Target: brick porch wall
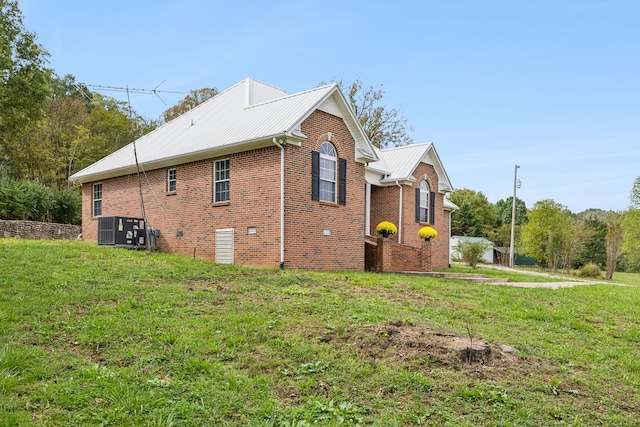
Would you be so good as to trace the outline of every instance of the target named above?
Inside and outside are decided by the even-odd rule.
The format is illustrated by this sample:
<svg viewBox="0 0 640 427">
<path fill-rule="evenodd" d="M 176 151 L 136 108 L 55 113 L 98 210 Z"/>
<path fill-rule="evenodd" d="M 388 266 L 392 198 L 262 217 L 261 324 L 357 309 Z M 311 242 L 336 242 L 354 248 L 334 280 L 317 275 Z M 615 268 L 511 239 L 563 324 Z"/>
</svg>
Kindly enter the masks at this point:
<svg viewBox="0 0 640 427">
<path fill-rule="evenodd" d="M 417 180 L 414 185 L 402 185 L 402 192 L 403 206 L 402 206 L 401 243 L 417 248 L 422 248 L 423 241 L 417 237 L 418 230 L 425 225 L 431 225 L 438 233 L 438 237 L 431 240 L 432 266 L 435 269 L 447 268 L 449 264 L 449 212 L 443 210 L 444 195 L 437 191 L 438 187 L 438 178 L 434 167 L 421 162 L 414 172 L 413 177 Z M 375 233 L 375 226 L 382 221 L 389 221 L 398 226 L 399 222 L 398 206 L 400 189 L 396 186 L 380 187 L 372 186 L 371 196 L 372 200 L 370 229 L 373 236 Z M 434 191 L 436 195 L 434 224 L 420 223 L 415 222 L 415 190 L 425 176 L 429 185 L 430 191 Z M 395 235 L 390 239 L 397 242 L 399 236 Z"/>
<path fill-rule="evenodd" d="M 367 240 L 367 264 L 370 270 L 381 272 L 431 271 L 433 270 L 432 259 L 432 249 L 431 244 L 433 240 L 428 242 L 422 241 L 420 247 L 416 247 L 397 243 L 396 241 L 388 238 L 378 237 L 375 241 Z"/>
</svg>

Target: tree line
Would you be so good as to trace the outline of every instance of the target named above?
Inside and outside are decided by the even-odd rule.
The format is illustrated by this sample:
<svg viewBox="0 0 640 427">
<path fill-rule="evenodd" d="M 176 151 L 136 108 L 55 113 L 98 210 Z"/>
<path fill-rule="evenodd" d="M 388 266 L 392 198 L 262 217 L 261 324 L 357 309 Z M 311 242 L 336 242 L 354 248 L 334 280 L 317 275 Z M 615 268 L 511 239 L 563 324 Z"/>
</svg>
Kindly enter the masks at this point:
<svg viewBox="0 0 640 427">
<path fill-rule="evenodd" d="M 537 265 L 554 271 L 576 269 L 592 263 L 605 270 L 608 278 L 612 277 L 614 271 L 640 272 L 640 176 L 635 181 L 630 192 L 630 203 L 628 209 L 621 212 L 591 209 L 578 213 L 573 213 L 565 206 L 550 199 L 538 201 L 529 210 L 521 199 L 516 198 L 516 209 L 514 247 L 518 254 L 535 258 Z M 468 189 L 462 189 L 451 192 L 448 198 L 459 207 L 452 213 L 451 224 L 452 235 L 475 237 L 484 237 L 493 242 L 495 246 L 510 249 L 513 196 L 491 204 L 483 193 Z"/>
<path fill-rule="evenodd" d="M 215 87 L 191 91 L 181 102 L 165 111 L 160 118 L 153 120 L 142 117 L 126 103 L 90 90 L 87 86 L 76 81 L 73 75 L 58 76 L 48 65 L 49 55 L 45 48 L 37 42 L 36 35 L 25 28 L 22 14 L 16 0 L 0 0 L 0 219 L 27 219 L 79 223 L 81 215 L 81 202 L 80 189 L 72 185 L 68 178 L 77 172 L 216 94 Z"/>
</svg>

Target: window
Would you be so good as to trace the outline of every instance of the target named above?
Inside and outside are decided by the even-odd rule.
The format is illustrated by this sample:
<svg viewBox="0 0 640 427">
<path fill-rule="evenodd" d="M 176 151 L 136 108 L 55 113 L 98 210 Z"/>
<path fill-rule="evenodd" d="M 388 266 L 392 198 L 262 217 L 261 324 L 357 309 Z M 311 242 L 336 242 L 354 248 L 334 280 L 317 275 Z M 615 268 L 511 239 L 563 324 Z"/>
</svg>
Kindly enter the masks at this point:
<svg viewBox="0 0 640 427">
<path fill-rule="evenodd" d="M 215 161 L 214 166 L 214 202 L 225 202 L 229 201 L 230 179 L 229 181 L 230 163 L 229 159 Z"/>
<path fill-rule="evenodd" d="M 344 205 L 346 204 L 346 180 L 347 174 L 346 169 L 346 160 L 337 157 L 337 153 L 333 145 L 328 142 L 324 142 L 321 146 L 319 151 L 312 151 L 312 200 L 324 201 Z"/>
<path fill-rule="evenodd" d="M 170 169 L 168 170 L 167 181 L 167 191 L 170 192 L 175 192 L 177 189 L 177 174 L 176 169 Z"/>
<path fill-rule="evenodd" d="M 434 224 L 435 216 L 435 193 L 429 191 L 429 186 L 426 181 L 422 181 L 416 191 L 416 198 L 415 202 L 416 206 L 416 222 L 420 222 Z"/>
<path fill-rule="evenodd" d="M 93 217 L 97 217 L 102 215 L 102 183 L 98 183 L 93 185 L 93 193 L 92 198 L 93 202 L 92 204 L 93 212 Z"/>
<path fill-rule="evenodd" d="M 324 142 L 320 148 L 320 155 L 319 164 L 320 176 L 319 201 L 336 202 L 336 181 L 337 157 L 335 149 L 329 142 Z"/>
<path fill-rule="evenodd" d="M 425 180 L 420 183 L 419 192 L 420 192 L 419 201 L 419 222 L 428 222 L 429 190 L 428 185 Z"/>
</svg>

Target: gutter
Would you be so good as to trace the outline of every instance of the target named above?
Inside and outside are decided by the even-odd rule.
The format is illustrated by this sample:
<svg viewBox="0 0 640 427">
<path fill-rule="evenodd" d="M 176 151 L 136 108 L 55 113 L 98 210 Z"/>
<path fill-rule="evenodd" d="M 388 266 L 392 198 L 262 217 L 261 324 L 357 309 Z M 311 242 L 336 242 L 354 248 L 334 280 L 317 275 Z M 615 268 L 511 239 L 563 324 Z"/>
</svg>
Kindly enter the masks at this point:
<svg viewBox="0 0 640 427">
<path fill-rule="evenodd" d="M 284 145 L 280 144 L 274 136 L 273 141 L 274 145 L 280 149 L 280 192 L 280 261 L 279 265 L 280 269 L 284 269 L 285 242 L 284 241 L 284 185 L 285 181 L 284 168 Z"/>
<path fill-rule="evenodd" d="M 397 186 L 398 186 L 400 191 L 399 198 L 399 211 L 398 230 L 398 243 L 402 243 L 402 214 L 403 196 L 403 192 L 402 185 L 396 180 L 395 182 Z"/>
</svg>

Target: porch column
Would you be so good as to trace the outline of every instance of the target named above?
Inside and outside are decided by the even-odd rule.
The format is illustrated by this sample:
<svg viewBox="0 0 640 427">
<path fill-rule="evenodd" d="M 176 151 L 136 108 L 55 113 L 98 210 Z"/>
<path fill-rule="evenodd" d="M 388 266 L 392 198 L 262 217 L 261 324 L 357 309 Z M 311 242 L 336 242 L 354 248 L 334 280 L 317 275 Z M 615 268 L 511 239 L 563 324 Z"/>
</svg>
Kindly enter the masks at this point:
<svg viewBox="0 0 640 427">
<path fill-rule="evenodd" d="M 420 253 L 420 262 L 422 271 L 430 272 L 432 271 L 431 254 L 431 240 L 423 240 Z"/>
</svg>

